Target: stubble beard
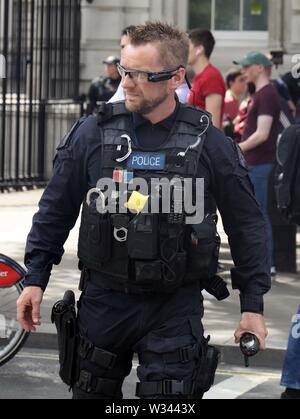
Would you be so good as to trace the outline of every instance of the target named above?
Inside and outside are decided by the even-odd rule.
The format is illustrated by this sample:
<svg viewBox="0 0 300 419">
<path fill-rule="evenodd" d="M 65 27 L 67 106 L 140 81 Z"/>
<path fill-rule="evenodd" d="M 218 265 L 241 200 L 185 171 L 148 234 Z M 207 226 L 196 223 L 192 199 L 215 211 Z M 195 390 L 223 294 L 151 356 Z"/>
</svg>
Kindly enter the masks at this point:
<svg viewBox="0 0 300 419">
<path fill-rule="evenodd" d="M 136 104 L 130 103 L 125 99 L 125 104 L 126 108 L 129 112 L 133 112 L 142 115 L 146 115 L 151 113 L 168 98 L 168 93 L 166 92 L 159 97 L 152 99 L 153 100 L 142 99 L 141 102 Z"/>
</svg>

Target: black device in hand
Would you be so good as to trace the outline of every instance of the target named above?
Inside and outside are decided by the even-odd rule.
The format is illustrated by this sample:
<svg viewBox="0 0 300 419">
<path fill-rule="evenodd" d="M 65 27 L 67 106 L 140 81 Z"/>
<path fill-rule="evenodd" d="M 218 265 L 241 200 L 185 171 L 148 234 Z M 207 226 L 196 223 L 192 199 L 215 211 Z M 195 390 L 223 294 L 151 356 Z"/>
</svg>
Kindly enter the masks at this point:
<svg viewBox="0 0 300 419">
<path fill-rule="evenodd" d="M 249 358 L 254 356 L 259 352 L 260 348 L 260 344 L 258 339 L 254 334 L 248 333 L 246 333 L 242 335 L 240 342 L 240 348 L 242 353 L 243 353 L 245 360 L 245 365 L 247 369 L 249 366 Z"/>
</svg>

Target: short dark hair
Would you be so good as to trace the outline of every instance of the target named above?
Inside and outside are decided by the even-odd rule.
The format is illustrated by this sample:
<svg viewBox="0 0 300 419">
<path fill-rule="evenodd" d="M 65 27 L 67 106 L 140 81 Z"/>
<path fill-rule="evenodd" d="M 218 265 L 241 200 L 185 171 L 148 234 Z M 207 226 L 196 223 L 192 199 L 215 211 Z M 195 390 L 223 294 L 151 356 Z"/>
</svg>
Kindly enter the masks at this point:
<svg viewBox="0 0 300 419">
<path fill-rule="evenodd" d="M 135 25 L 131 25 L 126 27 L 122 30 L 121 36 L 129 36 L 131 33 L 132 32 L 136 29 L 136 26 Z"/>
<path fill-rule="evenodd" d="M 242 75 L 242 74 L 241 70 L 235 69 L 231 69 L 226 75 L 226 85 L 229 90 L 230 87 L 232 82 L 234 82 L 238 77 Z"/>
<path fill-rule="evenodd" d="M 192 43 L 197 47 L 198 46 L 203 46 L 205 51 L 205 54 L 207 58 L 211 58 L 210 57 L 214 49 L 214 48 L 216 41 L 210 30 L 204 29 L 196 28 L 198 29 L 194 29 L 189 32 L 189 38 Z"/>
<path fill-rule="evenodd" d="M 150 43 L 156 44 L 160 52 L 160 61 L 167 69 L 174 69 L 180 66 L 186 67 L 187 66 L 189 50 L 189 42 L 187 34 L 172 26 L 167 23 L 159 22 L 146 22 L 146 24 L 136 26 L 135 30 L 130 35 L 130 41 L 132 45 L 137 46 L 144 45 Z"/>
</svg>

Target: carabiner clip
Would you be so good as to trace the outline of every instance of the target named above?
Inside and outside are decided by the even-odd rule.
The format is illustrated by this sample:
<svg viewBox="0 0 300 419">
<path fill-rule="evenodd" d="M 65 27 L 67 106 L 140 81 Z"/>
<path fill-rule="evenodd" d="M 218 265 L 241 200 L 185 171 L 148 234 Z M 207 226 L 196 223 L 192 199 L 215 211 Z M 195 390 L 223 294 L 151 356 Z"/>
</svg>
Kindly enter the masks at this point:
<svg viewBox="0 0 300 419">
<path fill-rule="evenodd" d="M 121 163 L 125 161 L 129 158 L 132 153 L 132 141 L 130 137 L 127 135 L 125 134 L 120 137 L 126 139 L 128 144 L 128 151 L 126 155 L 120 158 L 116 159 L 116 162 Z M 121 149 L 121 146 L 118 146 L 118 151 L 122 150 Z"/>
</svg>

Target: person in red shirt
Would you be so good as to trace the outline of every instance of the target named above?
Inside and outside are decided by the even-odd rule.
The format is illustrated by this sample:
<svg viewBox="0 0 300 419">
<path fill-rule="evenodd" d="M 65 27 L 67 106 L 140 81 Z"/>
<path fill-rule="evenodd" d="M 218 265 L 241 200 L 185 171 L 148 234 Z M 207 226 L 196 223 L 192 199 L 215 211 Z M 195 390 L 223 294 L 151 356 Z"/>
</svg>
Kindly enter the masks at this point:
<svg viewBox="0 0 300 419">
<path fill-rule="evenodd" d="M 213 51 L 215 44 L 215 40 L 212 34 L 209 30 L 195 29 L 189 33 L 190 44 L 189 57 L 189 63 L 196 75 L 194 79 L 191 91 L 187 102 L 192 105 L 206 110 L 212 114 L 213 123 L 217 128 L 221 129 L 224 111 L 224 103 L 226 88 L 224 80 L 219 70 L 210 63 L 210 57 Z"/>
<path fill-rule="evenodd" d="M 242 74 L 241 70 L 233 69 L 228 72 L 226 76 L 226 80 L 227 90 L 225 98 L 225 106 L 224 110 L 225 116 L 229 117 L 232 122 L 238 115 L 241 102 L 241 99 L 245 94 L 247 90 L 247 84 L 245 78 Z"/>
</svg>

